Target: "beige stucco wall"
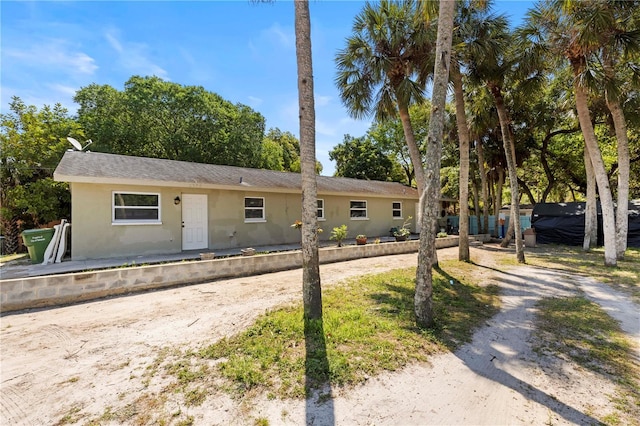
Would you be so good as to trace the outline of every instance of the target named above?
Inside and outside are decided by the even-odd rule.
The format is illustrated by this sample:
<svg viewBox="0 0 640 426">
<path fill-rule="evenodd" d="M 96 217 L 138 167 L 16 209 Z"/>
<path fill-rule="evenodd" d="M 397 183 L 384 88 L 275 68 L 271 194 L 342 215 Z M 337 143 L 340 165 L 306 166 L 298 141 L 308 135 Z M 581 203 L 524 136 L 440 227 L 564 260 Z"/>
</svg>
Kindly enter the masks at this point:
<svg viewBox="0 0 640 426">
<path fill-rule="evenodd" d="M 359 234 L 363 234 L 369 237 L 388 236 L 390 228 L 402 226 L 404 219 L 394 219 L 392 213 L 392 202 L 402 202 L 403 212 L 403 218 L 406 219 L 410 216 L 414 216 L 413 212 L 414 200 L 408 200 L 354 196 L 324 196 L 319 193 L 318 198 L 324 199 L 325 207 L 325 216 L 326 220 L 320 222 L 320 226 L 324 231 L 320 239 L 328 239 L 330 235 L 330 231 L 335 227 L 346 224 L 348 228 L 348 238 L 354 238 Z M 366 220 L 350 218 L 350 201 L 356 201 L 363 200 L 367 201 L 367 214 L 368 218 Z M 412 218 L 412 225 L 416 222 Z"/>
<path fill-rule="evenodd" d="M 167 188 L 121 185 L 116 187 L 100 184 L 71 183 L 72 206 L 71 221 L 71 240 L 72 258 L 76 260 L 145 254 L 176 253 L 181 251 L 181 213 L 180 206 L 175 206 L 172 199 L 181 192 Z M 112 225 L 112 190 L 140 192 L 160 192 L 162 225 Z"/>
<path fill-rule="evenodd" d="M 181 205 L 174 205 L 174 198 L 186 194 L 206 194 L 208 207 L 208 245 L 207 250 L 293 243 L 300 242 L 300 231 L 290 227 L 292 223 L 301 218 L 301 195 L 294 193 L 268 193 L 256 191 L 233 191 L 213 189 L 71 183 L 72 201 L 72 256 L 74 260 L 166 253 L 177 253 L 182 250 Z M 404 218 L 414 215 L 415 200 L 408 199 L 326 195 L 319 194 L 325 205 L 325 220 L 319 223 L 324 232 L 319 237 L 324 240 L 329 239 L 332 228 L 344 224 L 348 225 L 348 237 L 353 238 L 358 234 L 365 234 L 370 237 L 388 235 L 390 227 L 402 225 L 403 220 L 392 218 L 392 201 L 402 201 Z M 161 224 L 112 225 L 112 191 L 147 192 L 161 194 Z M 244 197 L 264 197 L 266 222 L 244 223 Z M 368 218 L 364 220 L 354 220 L 349 217 L 350 200 L 367 200 Z M 414 219 L 412 229 L 416 229 Z"/>
</svg>

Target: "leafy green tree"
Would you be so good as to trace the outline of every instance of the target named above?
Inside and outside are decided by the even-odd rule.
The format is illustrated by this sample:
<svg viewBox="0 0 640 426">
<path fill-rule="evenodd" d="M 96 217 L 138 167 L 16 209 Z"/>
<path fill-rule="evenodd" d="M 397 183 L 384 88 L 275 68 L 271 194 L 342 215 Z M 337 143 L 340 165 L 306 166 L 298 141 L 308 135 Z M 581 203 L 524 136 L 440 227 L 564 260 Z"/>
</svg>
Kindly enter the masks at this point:
<svg viewBox="0 0 640 426">
<path fill-rule="evenodd" d="M 262 153 L 262 168 L 275 170 L 300 172 L 299 166 L 300 152 L 300 142 L 291 132 L 283 132 L 277 128 L 273 128 L 268 131 L 263 140 Z"/>
<path fill-rule="evenodd" d="M 413 130 L 409 110 L 410 105 L 423 99 L 423 87 L 433 68 L 433 28 L 420 18 L 417 1 L 394 2 L 386 0 L 377 3 L 367 3 L 355 19 L 353 27 L 353 35 L 346 40 L 347 47 L 336 54 L 336 63 L 338 70 L 336 81 L 343 102 L 352 116 L 358 118 L 374 115 L 377 121 L 383 121 L 399 116 L 403 126 L 404 134 L 414 169 L 418 191 L 422 194 L 424 187 L 423 163 Z"/>
<path fill-rule="evenodd" d="M 120 92 L 110 86 L 92 84 L 79 90 L 74 99 L 79 105 L 78 120 L 94 143 L 92 150 L 104 152 L 216 164 L 259 167 L 263 161 L 262 148 L 264 133 L 264 116 L 243 104 L 233 104 L 199 86 L 185 86 L 158 78 L 133 76 L 125 84 L 124 91 Z"/>
<path fill-rule="evenodd" d="M 392 180 L 400 182 L 410 186 L 417 186 L 415 177 L 415 173 L 408 147 L 405 140 L 402 121 L 398 117 L 381 121 L 375 120 L 367 132 L 366 136 L 388 156 L 394 162 L 394 170 L 401 168 L 405 178 L 400 179 L 398 176 L 398 171 L 394 171 Z M 409 108 L 409 112 L 414 136 L 416 141 L 425 141 L 428 131 L 428 125 L 430 113 L 430 102 L 426 99 L 424 102 L 412 104 Z M 425 153 L 423 143 L 419 144 L 420 157 L 424 159 Z"/>
<path fill-rule="evenodd" d="M 329 158 L 336 162 L 335 176 L 347 177 L 359 179 L 376 180 L 382 181 L 389 180 L 392 175 L 393 169 L 393 164 L 389 157 L 367 137 L 361 137 L 355 138 L 347 134 L 345 135 L 342 143 L 333 148 L 329 153 Z"/>
<path fill-rule="evenodd" d="M 72 135 L 82 139 L 84 135 L 79 125 L 59 103 L 52 108 L 47 105 L 40 109 L 34 106 L 27 106 L 19 97 L 13 97 L 9 107 L 9 112 L 1 115 L 0 146 L 0 227 L 5 240 L 5 248 L 7 252 L 14 252 L 18 246 L 18 239 L 20 231 L 26 228 L 36 227 L 55 220 L 70 217 L 70 197 L 67 184 L 53 181 L 53 172 L 66 150 L 70 147 L 66 137 Z"/>
</svg>

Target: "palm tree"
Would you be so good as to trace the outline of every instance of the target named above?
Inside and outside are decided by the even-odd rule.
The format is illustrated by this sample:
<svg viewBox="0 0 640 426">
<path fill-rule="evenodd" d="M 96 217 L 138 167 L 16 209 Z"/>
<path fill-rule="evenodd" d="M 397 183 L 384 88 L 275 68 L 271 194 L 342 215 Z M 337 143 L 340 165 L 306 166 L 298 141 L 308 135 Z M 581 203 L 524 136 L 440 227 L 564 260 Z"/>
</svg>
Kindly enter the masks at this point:
<svg viewBox="0 0 640 426">
<path fill-rule="evenodd" d="M 491 44 L 491 40 L 476 36 L 480 34 L 489 34 L 485 27 L 492 25 L 494 21 L 487 18 L 488 3 L 484 1 L 472 0 L 467 0 L 458 3 L 457 11 L 455 19 L 455 29 L 453 33 L 453 42 L 450 73 L 453 86 L 456 111 L 456 120 L 458 129 L 460 160 L 459 189 L 460 210 L 459 235 L 459 252 L 458 257 L 461 262 L 470 260 L 469 249 L 469 210 L 468 206 L 469 192 L 469 155 L 470 133 L 465 108 L 463 80 L 461 69 L 470 58 L 478 56 L 480 51 L 485 51 Z M 484 191 L 485 175 L 481 170 L 481 177 Z M 486 201 L 486 190 L 483 194 Z"/>
<path fill-rule="evenodd" d="M 489 189 L 490 181 L 489 177 L 490 171 L 485 166 L 490 163 L 491 152 L 486 153 L 485 145 L 495 133 L 494 129 L 498 128 L 499 124 L 493 110 L 493 102 L 489 94 L 484 89 L 477 86 L 472 86 L 472 90 L 467 90 L 467 103 L 470 111 L 469 116 L 469 120 L 471 131 L 474 135 L 474 142 L 478 158 L 478 167 L 481 179 L 483 208 L 483 224 L 482 228 L 485 233 L 489 233 L 489 210 L 490 202 Z M 501 197 L 493 197 L 494 210 L 501 205 Z M 495 215 L 496 224 L 493 230 L 497 231 L 497 209 Z"/>
<path fill-rule="evenodd" d="M 410 105 L 423 99 L 423 88 L 431 71 L 432 44 L 433 36 L 430 26 L 417 17 L 417 3 L 412 0 L 401 2 L 383 0 L 378 3 L 367 3 L 355 19 L 353 27 L 353 35 L 346 40 L 347 47 L 336 54 L 336 63 L 338 71 L 335 81 L 340 92 L 342 101 L 353 118 L 362 118 L 374 115 L 377 121 L 384 121 L 399 116 L 415 173 L 416 185 L 421 195 L 424 188 L 424 177 L 422 156 L 415 140 L 409 112 Z"/>
<path fill-rule="evenodd" d="M 629 67 L 631 58 L 637 57 L 640 50 L 640 32 L 638 32 L 639 1 L 631 1 L 619 2 L 608 1 L 599 3 L 594 7 L 586 8 L 587 15 L 584 20 L 593 23 L 598 21 L 597 29 L 591 31 L 601 42 L 602 48 L 593 58 L 597 65 L 601 65 L 603 70 L 602 75 L 606 104 L 611 114 L 617 141 L 618 161 L 618 176 L 616 222 L 616 254 L 618 261 L 623 259 L 627 247 L 629 183 L 630 173 L 630 158 L 627 125 L 621 102 L 623 92 L 621 88 L 630 85 L 623 82 L 627 79 L 618 79 L 622 71 L 631 70 L 636 76 L 636 84 L 640 76 L 640 72 L 634 67 Z M 636 17 L 636 22 L 632 21 L 634 12 Z M 632 84 L 634 79 L 628 79 Z"/>
<path fill-rule="evenodd" d="M 592 166 L 601 202 L 605 245 L 604 265 L 613 266 L 617 265 L 616 244 L 616 227 L 613 200 L 608 177 L 597 141 L 589 110 L 588 81 L 591 71 L 588 66 L 590 57 L 601 48 L 603 41 L 599 36 L 608 26 L 599 27 L 606 19 L 601 20 L 603 15 L 599 13 L 591 15 L 598 19 L 583 19 L 589 15 L 589 8 L 595 7 L 595 2 L 568 2 L 564 0 L 552 0 L 539 4 L 529 14 L 526 35 L 537 43 L 541 43 L 555 55 L 567 59 L 574 74 L 573 86 L 578 118 L 585 142 L 585 148 Z"/>
<path fill-rule="evenodd" d="M 474 79 L 483 81 L 493 98 L 498 115 L 509 178 L 511 194 L 511 209 L 509 230 L 514 229 L 516 244 L 516 256 L 519 263 L 525 263 L 524 248 L 520 222 L 519 195 L 519 188 L 517 175 L 514 138 L 511 128 L 511 122 L 504 95 L 505 79 L 508 73 L 513 72 L 516 61 L 509 49 L 513 42 L 506 19 L 502 16 L 492 17 L 492 25 L 485 28 L 477 36 L 486 37 L 492 40 L 491 49 L 483 49 L 482 53 L 473 58 L 469 66 L 470 72 Z M 503 245 L 508 244 L 510 237 L 510 231 L 503 241 Z"/>
<path fill-rule="evenodd" d="M 453 27 L 456 3 L 452 1 L 440 1 L 439 7 L 438 26 L 435 55 L 434 78 L 432 93 L 432 108 L 427 139 L 427 151 L 428 155 L 425 167 L 425 189 L 421 199 L 421 228 L 414 305 L 417 324 L 424 327 L 433 325 L 433 314 L 432 297 L 433 289 L 432 280 L 433 276 L 432 269 L 437 260 L 435 244 L 437 220 L 439 213 L 439 203 L 434 202 L 440 198 L 440 172 L 443 134 L 444 130 L 445 109 L 452 42 Z"/>
<path fill-rule="evenodd" d="M 305 319 L 317 320 L 322 318 L 322 300 L 319 262 L 317 228 L 317 195 L 315 141 L 315 117 L 312 64 L 311 33 L 309 6 L 307 0 L 296 0 L 295 5 L 296 54 L 298 71 L 299 113 L 300 125 L 300 150 L 302 201 L 302 242 L 303 280 L 303 302 Z"/>
<path fill-rule="evenodd" d="M 460 160 L 459 187 L 459 199 L 460 203 L 459 222 L 459 248 L 458 259 L 461 261 L 470 261 L 469 244 L 469 205 L 468 201 L 469 197 L 469 129 L 465 111 L 463 82 L 460 70 L 460 66 L 456 61 L 452 61 L 450 73 L 453 84 L 456 110 L 456 120 L 458 129 Z"/>
</svg>

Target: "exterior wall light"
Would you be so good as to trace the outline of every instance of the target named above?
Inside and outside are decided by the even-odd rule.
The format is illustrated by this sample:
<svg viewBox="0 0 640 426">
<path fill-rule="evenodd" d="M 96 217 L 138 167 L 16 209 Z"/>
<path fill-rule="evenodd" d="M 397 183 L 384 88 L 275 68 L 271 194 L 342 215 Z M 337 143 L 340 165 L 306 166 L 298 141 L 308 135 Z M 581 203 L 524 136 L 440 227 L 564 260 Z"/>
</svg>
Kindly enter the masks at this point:
<svg viewBox="0 0 640 426">
<path fill-rule="evenodd" d="M 177 195 L 174 199 L 174 203 L 175 205 L 179 205 L 181 201 L 180 197 L 178 196 Z"/>
</svg>

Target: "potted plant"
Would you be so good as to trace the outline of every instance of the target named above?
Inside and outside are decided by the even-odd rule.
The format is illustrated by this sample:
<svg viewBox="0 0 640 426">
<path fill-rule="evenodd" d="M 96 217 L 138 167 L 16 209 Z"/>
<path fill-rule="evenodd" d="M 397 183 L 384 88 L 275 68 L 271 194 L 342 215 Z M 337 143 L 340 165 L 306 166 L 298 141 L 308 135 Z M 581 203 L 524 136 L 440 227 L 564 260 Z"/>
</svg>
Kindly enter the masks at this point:
<svg viewBox="0 0 640 426">
<path fill-rule="evenodd" d="M 339 227 L 334 227 L 331 233 L 330 240 L 336 240 L 338 244 L 338 248 L 342 246 L 342 242 L 347 236 L 347 225 L 344 225 L 344 224 Z"/>
<path fill-rule="evenodd" d="M 356 236 L 356 244 L 359 245 L 364 245 L 367 243 L 367 239 L 366 235 L 362 234 L 360 234 Z"/>
<path fill-rule="evenodd" d="M 412 217 L 410 215 L 404 223 L 403 223 L 402 227 L 398 228 L 393 231 L 393 234 L 397 242 L 398 241 L 406 241 L 410 234 L 411 234 L 410 227 Z"/>
</svg>

